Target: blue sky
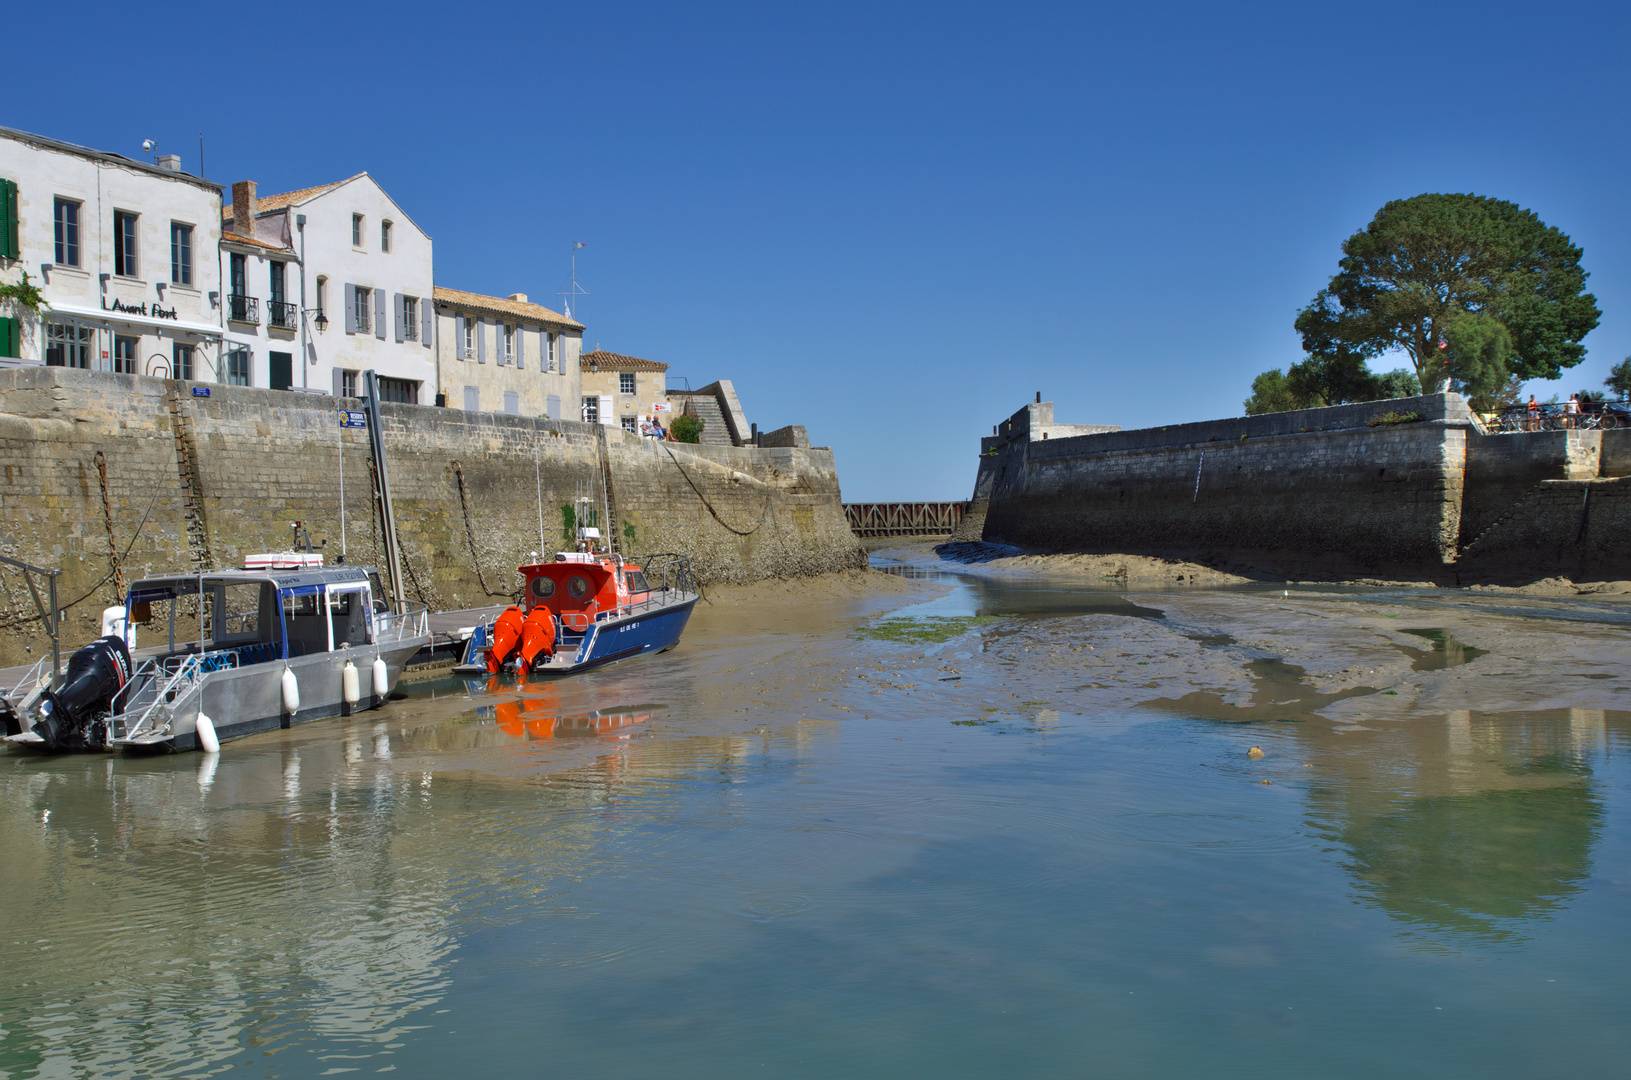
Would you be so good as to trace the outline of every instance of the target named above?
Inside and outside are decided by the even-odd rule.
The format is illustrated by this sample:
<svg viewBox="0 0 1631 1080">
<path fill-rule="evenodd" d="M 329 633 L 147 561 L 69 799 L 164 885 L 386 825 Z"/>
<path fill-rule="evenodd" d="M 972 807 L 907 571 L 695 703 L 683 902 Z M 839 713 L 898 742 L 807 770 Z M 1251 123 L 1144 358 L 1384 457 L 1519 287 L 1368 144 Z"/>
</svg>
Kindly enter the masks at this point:
<svg viewBox="0 0 1631 1080">
<path fill-rule="evenodd" d="M 979 436 L 1041 390 L 1063 421 L 1146 426 L 1238 414 L 1254 374 L 1301 358 L 1291 319 L 1334 272 L 1340 242 L 1388 200 L 1429 191 L 1470 191 L 1521 203 L 1581 245 L 1603 316 L 1586 361 L 1540 395 L 1599 386 L 1610 365 L 1631 352 L 1627 5 L 1405 4 L 854 5 L 476 4 L 281 4 L 247 13 L 218 5 L 30 5 L 9 15 L 11 73 L 1 123 L 136 157 L 147 137 L 195 171 L 200 130 L 211 180 L 256 179 L 267 194 L 370 171 L 435 239 L 438 284 L 503 295 L 519 290 L 556 307 L 577 239 L 587 344 L 667 362 L 694 386 L 727 376 L 761 428 L 800 423 L 837 454 L 846 500 L 936 500 L 968 497 Z"/>
</svg>

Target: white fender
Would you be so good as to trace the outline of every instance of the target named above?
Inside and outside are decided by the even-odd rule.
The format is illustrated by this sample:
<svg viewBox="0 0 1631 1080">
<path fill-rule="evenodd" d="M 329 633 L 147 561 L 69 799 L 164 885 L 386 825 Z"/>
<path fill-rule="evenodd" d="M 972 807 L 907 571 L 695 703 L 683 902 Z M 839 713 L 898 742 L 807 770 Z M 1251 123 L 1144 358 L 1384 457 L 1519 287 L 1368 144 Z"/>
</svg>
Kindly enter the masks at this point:
<svg viewBox="0 0 1631 1080">
<path fill-rule="evenodd" d="M 384 699 L 389 693 L 389 675 L 387 666 L 382 657 L 376 657 L 372 669 L 373 694 Z"/>
<path fill-rule="evenodd" d="M 342 698 L 347 705 L 356 705 L 360 699 L 360 682 L 358 673 L 353 663 L 348 658 L 342 672 Z"/>
<path fill-rule="evenodd" d="M 197 739 L 201 750 L 207 754 L 217 754 L 221 746 L 212 722 L 205 714 L 201 713 L 197 715 L 195 727 Z"/>
<path fill-rule="evenodd" d="M 300 706 L 300 697 L 298 680 L 290 668 L 286 666 L 281 678 L 282 705 L 285 712 L 292 716 L 297 713 Z"/>
<path fill-rule="evenodd" d="M 219 753 L 204 753 L 199 768 L 197 778 L 201 793 L 207 793 L 212 786 L 215 774 L 219 764 Z"/>
</svg>

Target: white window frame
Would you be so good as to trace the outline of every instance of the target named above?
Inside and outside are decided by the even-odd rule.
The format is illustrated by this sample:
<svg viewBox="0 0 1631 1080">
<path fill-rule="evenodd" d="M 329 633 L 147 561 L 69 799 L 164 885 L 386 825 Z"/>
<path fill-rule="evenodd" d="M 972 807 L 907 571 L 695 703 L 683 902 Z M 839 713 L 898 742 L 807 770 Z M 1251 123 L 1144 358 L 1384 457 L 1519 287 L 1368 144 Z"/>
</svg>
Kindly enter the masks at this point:
<svg viewBox="0 0 1631 1080">
<path fill-rule="evenodd" d="M 140 240 L 140 215 L 134 212 L 116 209 L 114 213 L 114 227 L 113 231 L 115 276 L 139 280 L 141 267 Z M 132 222 L 130 252 L 125 252 L 120 226 L 125 219 Z"/>
<path fill-rule="evenodd" d="M 418 298 L 411 296 L 403 296 L 403 311 L 404 337 L 406 341 L 418 341 L 419 334 L 418 327 L 419 312 L 418 305 Z"/>
<path fill-rule="evenodd" d="M 547 361 L 547 372 L 554 373 L 557 371 L 557 360 L 556 343 L 557 335 L 553 332 L 546 332 L 546 339 Z"/>
<path fill-rule="evenodd" d="M 354 249 L 364 249 L 365 230 L 365 224 L 364 215 L 354 212 L 352 216 L 352 229 L 353 233 L 352 244 Z"/>
<path fill-rule="evenodd" d="M 54 195 L 53 204 L 53 247 L 54 265 L 80 268 L 83 260 L 82 241 L 82 201 Z M 67 220 L 64 210 L 71 211 L 72 221 Z M 65 258 L 56 258 L 59 253 Z"/>
<path fill-rule="evenodd" d="M 637 390 L 637 384 L 635 374 L 631 372 L 619 372 L 619 393 L 626 396 L 632 396 L 636 394 Z M 623 388 L 627 385 L 627 389 Z"/>
<path fill-rule="evenodd" d="M 463 320 L 464 324 L 464 340 L 460 345 L 462 352 L 462 360 L 476 360 L 476 344 L 475 340 L 476 320 L 469 316 L 465 316 Z"/>
<path fill-rule="evenodd" d="M 373 288 L 354 285 L 353 289 L 354 299 L 354 316 L 357 334 L 365 334 L 372 332 L 371 318 L 373 302 Z"/>
<path fill-rule="evenodd" d="M 504 322 L 503 326 L 503 362 L 509 364 L 514 362 L 515 356 L 516 326 Z"/>
<path fill-rule="evenodd" d="M 189 288 L 194 284 L 194 226 L 186 222 L 171 220 L 171 283 L 177 285 Z M 178 245 L 178 238 L 183 242 Z"/>
<path fill-rule="evenodd" d="M 253 358 L 251 350 L 243 345 L 227 348 L 224 367 L 225 381 L 227 385 L 246 386 L 253 386 Z M 240 372 L 236 369 L 236 362 L 242 358 L 242 382 L 238 381 Z"/>
<path fill-rule="evenodd" d="M 381 253 L 391 253 L 392 220 L 387 219 L 382 219 L 381 224 Z"/>
<path fill-rule="evenodd" d="M 112 367 L 113 372 L 119 374 L 140 374 L 140 360 L 141 338 L 135 335 L 113 334 Z M 121 355 L 122 347 L 128 346 L 128 355 Z M 122 366 L 127 366 L 129 370 L 122 370 Z"/>
</svg>

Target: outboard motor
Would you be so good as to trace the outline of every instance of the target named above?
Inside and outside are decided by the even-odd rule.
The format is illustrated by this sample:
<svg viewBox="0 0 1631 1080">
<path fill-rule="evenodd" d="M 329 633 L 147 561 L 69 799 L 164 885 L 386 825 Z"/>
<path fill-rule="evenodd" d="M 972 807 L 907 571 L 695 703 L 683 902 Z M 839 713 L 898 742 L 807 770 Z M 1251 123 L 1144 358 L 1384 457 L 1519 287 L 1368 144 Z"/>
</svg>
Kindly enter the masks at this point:
<svg viewBox="0 0 1631 1080">
<path fill-rule="evenodd" d="M 101 749 L 106 745 L 108 717 L 114 696 L 123 688 L 131 676 L 132 663 L 128 647 L 121 636 L 111 635 L 99 639 L 81 649 L 71 657 L 61 686 L 44 692 L 34 711 L 38 718 L 31 730 L 43 740 L 47 750 Z"/>
</svg>

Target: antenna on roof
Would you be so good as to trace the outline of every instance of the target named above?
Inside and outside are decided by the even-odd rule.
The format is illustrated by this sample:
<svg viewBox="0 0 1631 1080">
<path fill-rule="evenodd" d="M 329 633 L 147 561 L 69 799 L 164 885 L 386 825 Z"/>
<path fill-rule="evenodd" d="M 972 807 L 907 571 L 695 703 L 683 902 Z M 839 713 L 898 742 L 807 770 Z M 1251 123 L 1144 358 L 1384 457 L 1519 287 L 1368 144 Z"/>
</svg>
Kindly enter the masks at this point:
<svg viewBox="0 0 1631 1080">
<path fill-rule="evenodd" d="M 568 318 L 572 317 L 571 303 L 575 297 L 589 295 L 588 291 L 582 288 L 576 279 L 575 268 L 576 251 L 587 246 L 585 242 L 574 241 L 571 250 L 571 275 L 568 287 L 557 294 L 566 298 L 564 305 L 565 314 Z"/>
</svg>

